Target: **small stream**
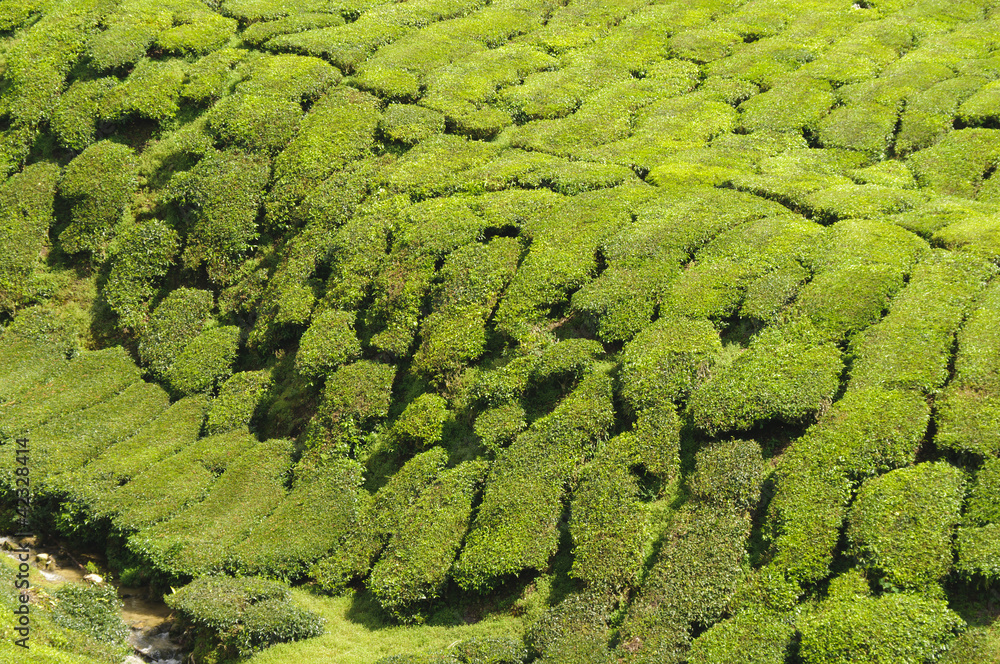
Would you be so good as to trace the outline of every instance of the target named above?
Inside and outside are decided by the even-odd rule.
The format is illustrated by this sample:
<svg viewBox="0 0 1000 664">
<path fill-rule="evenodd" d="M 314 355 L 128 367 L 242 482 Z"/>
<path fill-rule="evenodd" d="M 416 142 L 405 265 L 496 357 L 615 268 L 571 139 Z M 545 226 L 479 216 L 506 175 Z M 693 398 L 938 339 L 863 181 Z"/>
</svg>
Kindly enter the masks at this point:
<svg viewBox="0 0 1000 664">
<path fill-rule="evenodd" d="M 123 603 L 122 618 L 131 631 L 128 641 L 135 652 L 123 660 L 122 664 L 181 664 L 184 654 L 178 643 L 170 636 L 171 612 L 160 598 L 150 596 L 149 588 L 129 588 L 112 583 Z M 30 552 L 30 561 L 47 581 L 55 583 L 74 583 L 82 585 L 90 584 L 84 578 L 88 573 L 85 567 L 75 560 L 72 554 L 60 547 L 38 547 L 28 538 L 19 541 L 0 535 L 0 546 L 8 556 L 15 557 L 8 548 L 27 548 Z M 38 554 L 48 554 L 53 561 L 47 569 L 36 560 Z"/>
</svg>

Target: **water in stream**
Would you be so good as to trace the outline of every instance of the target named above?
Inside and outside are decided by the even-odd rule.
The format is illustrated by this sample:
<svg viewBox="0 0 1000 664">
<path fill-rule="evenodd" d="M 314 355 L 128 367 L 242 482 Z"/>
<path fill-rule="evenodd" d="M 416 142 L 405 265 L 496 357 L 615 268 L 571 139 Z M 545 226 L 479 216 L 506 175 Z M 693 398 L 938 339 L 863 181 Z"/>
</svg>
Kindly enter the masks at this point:
<svg viewBox="0 0 1000 664">
<path fill-rule="evenodd" d="M 125 658 L 122 664 L 181 664 L 184 654 L 180 646 L 170 635 L 170 610 L 158 597 L 151 597 L 148 589 L 123 587 L 114 584 L 123 604 L 122 617 L 131 630 L 128 641 L 135 653 Z M 35 547 L 33 543 L 23 540 L 19 542 L 0 535 L 0 546 L 7 542 L 14 548 L 27 548 L 30 552 L 30 561 L 47 581 L 54 583 L 66 583 L 87 584 L 83 577 L 89 572 L 76 561 L 71 554 L 58 547 Z M 47 569 L 36 561 L 37 554 L 47 554 L 56 562 Z M 13 556 L 10 552 L 5 550 L 7 554 Z"/>
</svg>

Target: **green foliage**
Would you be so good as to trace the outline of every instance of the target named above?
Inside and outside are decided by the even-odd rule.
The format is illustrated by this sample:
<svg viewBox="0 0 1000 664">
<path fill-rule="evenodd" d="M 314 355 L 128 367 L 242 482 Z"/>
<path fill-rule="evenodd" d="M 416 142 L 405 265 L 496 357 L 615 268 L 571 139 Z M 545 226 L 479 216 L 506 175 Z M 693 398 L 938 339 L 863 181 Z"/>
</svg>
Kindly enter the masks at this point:
<svg viewBox="0 0 1000 664">
<path fill-rule="evenodd" d="M 273 385 L 272 375 L 269 370 L 264 369 L 257 371 L 246 371 L 236 373 L 220 385 L 218 397 L 212 402 L 205 425 L 205 431 L 208 435 L 223 433 L 250 425 L 255 413 L 268 397 Z"/>
<path fill-rule="evenodd" d="M 102 141 L 90 146 L 70 162 L 59 183 L 59 194 L 70 204 L 70 224 L 59 234 L 59 242 L 67 253 L 90 251 L 96 259 L 103 260 L 106 256 L 108 247 L 114 228 L 130 205 L 132 193 L 137 184 L 136 175 L 137 164 L 132 150 L 126 146 L 108 141 Z"/>
<path fill-rule="evenodd" d="M 393 425 L 390 433 L 398 443 L 406 447 L 426 448 L 434 445 L 441 441 L 445 424 L 451 417 L 447 405 L 447 400 L 439 395 L 432 393 L 424 393 L 411 402 Z"/>
<path fill-rule="evenodd" d="M 500 456 L 491 469 L 486 484 L 483 501 L 454 570 L 455 580 L 465 589 L 484 590 L 495 584 L 502 576 L 517 573 L 527 568 L 544 569 L 558 545 L 558 521 L 561 514 L 564 483 L 598 442 L 605 437 L 614 420 L 611 399 L 611 380 L 604 372 L 594 370 L 549 414 L 536 420 Z"/>
<path fill-rule="evenodd" d="M 310 446 L 341 453 L 348 453 L 359 439 L 364 431 L 388 415 L 392 386 L 396 372 L 395 366 L 365 360 L 342 366 L 327 377 L 323 400 L 307 431 L 307 441 Z"/>
<path fill-rule="evenodd" d="M 324 555 L 359 525 L 359 513 L 365 503 L 359 500 L 359 488 L 362 482 L 362 467 L 354 460 L 336 460 L 305 477 L 298 479 L 292 489 L 277 506 L 232 552 L 233 570 L 244 575 L 257 575 L 290 579 L 301 578 L 317 559 Z"/>
<path fill-rule="evenodd" d="M 990 582 L 995 582 L 1000 576 L 1000 538 L 1000 524 L 992 523 L 985 526 L 978 527 L 970 526 L 958 528 L 955 546 L 957 557 L 955 569 L 963 577 L 969 579 L 984 579 Z"/>
<path fill-rule="evenodd" d="M 799 322 L 782 326 L 769 326 L 752 340 L 748 348 L 729 365 L 717 370 L 711 378 L 693 392 L 689 404 L 696 425 L 710 433 L 735 429 L 748 429 L 757 423 L 771 419 L 790 421 L 801 420 L 815 413 L 831 401 L 838 388 L 842 365 L 839 352 L 832 344 L 824 343 L 811 325 Z"/>
<path fill-rule="evenodd" d="M 0 276 L 0 310 L 10 313 L 25 305 L 38 300 L 47 290 L 42 261 L 43 254 L 49 247 L 48 230 L 53 221 L 53 203 L 60 170 L 54 164 L 39 163 L 29 166 L 0 185 Z"/>
<path fill-rule="evenodd" d="M 1000 642 L 996 626 L 972 628 L 961 634 L 950 643 L 947 651 L 940 660 L 944 664 L 972 664 L 976 662 L 988 661 L 1000 657 Z"/>
<path fill-rule="evenodd" d="M 114 586 L 104 585 L 87 587 L 68 583 L 58 587 L 53 593 L 54 605 L 52 609 L 52 620 L 55 624 L 84 633 L 101 642 L 116 646 L 120 658 L 129 650 L 126 641 L 129 634 L 129 628 L 122 619 L 120 612 L 123 606 Z"/>
<path fill-rule="evenodd" d="M 399 516 L 397 527 L 382 556 L 375 565 L 368 580 L 368 586 L 384 608 L 403 620 L 420 619 L 420 608 L 441 594 L 449 577 L 450 570 L 471 520 L 472 502 L 488 468 L 484 461 L 472 461 L 442 472 L 434 483 L 426 487 L 405 514 Z"/>
<path fill-rule="evenodd" d="M 528 653 L 520 641 L 507 637 L 474 637 L 458 643 L 453 650 L 458 661 L 464 664 L 522 664 L 527 657 Z"/>
<path fill-rule="evenodd" d="M 235 325 L 208 329 L 203 331 L 184 347 L 166 373 L 166 378 L 172 390 L 181 395 L 188 395 L 207 390 L 213 390 L 216 385 L 230 376 L 239 346 L 240 330 Z"/>
<path fill-rule="evenodd" d="M 142 118 L 162 122 L 169 120 L 175 116 L 179 109 L 179 97 L 185 74 L 185 68 L 181 60 L 166 60 L 160 61 L 143 58 L 135 67 L 123 83 L 109 90 L 102 98 L 100 104 L 102 118 L 114 121 L 123 121 L 131 119 Z"/>
<path fill-rule="evenodd" d="M 852 382 L 858 386 L 901 387 L 929 392 L 940 387 L 948 377 L 948 360 L 956 332 L 964 313 L 994 270 L 990 266 L 975 259 L 939 251 L 934 252 L 917 265 L 907 286 L 893 301 L 889 314 L 877 324 L 857 335 L 851 343 L 855 358 L 852 370 Z"/>
<path fill-rule="evenodd" d="M 149 321 L 140 333 L 138 349 L 139 357 L 153 375 L 160 378 L 166 378 L 168 371 L 185 347 L 198 336 L 208 319 L 209 314 L 213 307 L 213 297 L 209 291 L 181 287 L 172 291 L 154 310 Z"/>
<path fill-rule="evenodd" d="M 408 145 L 413 145 L 431 136 L 443 133 L 445 129 L 445 117 L 440 113 L 431 109 L 413 105 L 401 104 L 389 104 L 385 110 L 380 121 L 380 129 L 388 139 Z"/>
<path fill-rule="evenodd" d="M 267 160 L 240 152 L 209 152 L 192 170 L 176 174 L 169 184 L 167 195 L 181 206 L 182 213 L 190 219 L 190 229 L 187 235 L 184 256 L 185 266 L 192 269 L 204 264 L 210 278 L 218 283 L 229 284 L 235 271 L 251 249 L 258 235 L 256 222 L 264 188 L 269 178 L 269 165 Z"/>
<path fill-rule="evenodd" d="M 50 125 L 60 144 L 72 150 L 82 151 L 94 142 L 96 124 L 103 108 L 102 101 L 106 95 L 118 85 L 118 81 L 110 76 L 93 80 L 76 81 L 61 95 L 50 120 Z"/>
<path fill-rule="evenodd" d="M 866 567 L 884 576 L 884 581 L 894 587 L 919 589 L 944 578 L 951 569 L 952 561 L 951 545 L 965 492 L 965 480 L 961 471 L 945 463 L 922 464 L 895 470 L 881 477 L 870 479 L 862 486 L 852 507 L 847 533 L 853 552 Z M 908 514 L 906 521 L 900 521 L 899 514 Z"/>
<path fill-rule="evenodd" d="M 678 661 L 678 651 L 689 641 L 688 630 L 691 623 L 710 624 L 718 620 L 744 572 L 745 546 L 750 530 L 750 520 L 729 508 L 689 504 L 679 511 L 670 527 L 670 532 L 629 609 L 620 630 L 621 644 L 617 653 L 628 661 Z"/>
<path fill-rule="evenodd" d="M 146 528 L 129 538 L 129 548 L 151 561 L 159 568 L 175 574 L 196 576 L 218 572 L 232 565 L 230 559 L 237 546 L 264 522 L 266 516 L 278 507 L 286 495 L 283 479 L 291 466 L 292 443 L 282 438 L 259 443 L 227 467 L 204 500 L 188 507 L 169 519 Z"/>
<path fill-rule="evenodd" d="M 234 19 L 216 14 L 198 3 L 200 10 L 196 10 L 185 16 L 187 20 L 158 34 L 155 44 L 165 52 L 181 55 L 203 54 L 218 48 L 227 42 L 236 32 L 237 23 Z"/>
<path fill-rule="evenodd" d="M 323 634 L 324 626 L 320 617 L 298 606 L 292 599 L 288 588 L 285 584 L 253 577 L 233 578 L 222 576 L 203 576 L 165 597 L 164 601 L 191 625 L 208 629 L 235 655 L 246 657 L 273 644 L 315 637 Z"/>
<path fill-rule="evenodd" d="M 519 403 L 509 403 L 482 410 L 476 418 L 474 425 L 474 432 L 482 441 L 484 445 L 495 453 L 499 453 L 501 449 L 509 444 L 527 426 L 524 409 Z"/>
<path fill-rule="evenodd" d="M 214 101 L 228 93 L 237 75 L 234 69 L 247 57 L 248 52 L 240 49 L 232 48 L 221 48 L 202 57 L 188 67 L 187 77 L 181 91 L 181 98 L 201 104 L 210 101 Z"/>
<path fill-rule="evenodd" d="M 764 462 L 759 445 L 755 441 L 734 440 L 705 447 L 697 453 L 695 472 L 689 482 L 689 489 L 698 498 L 721 506 L 729 505 L 741 511 L 753 510 L 760 497 L 761 487 L 765 474 Z"/>
<path fill-rule="evenodd" d="M 796 629 L 788 617 L 765 610 L 759 610 L 740 613 L 716 624 L 693 641 L 686 660 L 691 664 L 782 664 L 786 661 Z"/>
<path fill-rule="evenodd" d="M 135 330 L 140 329 L 147 319 L 150 300 L 156 295 L 159 283 L 172 267 L 179 250 L 180 238 L 178 233 L 164 221 L 155 219 L 139 222 L 121 221 L 115 229 L 116 234 L 108 249 L 111 270 L 101 293 L 109 307 L 119 316 L 119 326 Z"/>
<path fill-rule="evenodd" d="M 963 522 L 970 525 L 984 526 L 993 523 L 1000 523 L 1000 458 L 987 458 L 977 472 L 969 492 L 964 512 Z"/>
<path fill-rule="evenodd" d="M 682 401 L 709 373 L 722 349 L 718 334 L 708 321 L 700 320 L 663 318 L 644 330 L 625 346 L 622 356 L 621 396 L 634 412 L 671 401 Z"/>
<path fill-rule="evenodd" d="M 295 360 L 296 370 L 302 375 L 312 379 L 322 378 L 340 365 L 358 358 L 361 353 L 361 347 L 354 330 L 355 315 L 351 312 L 329 309 L 315 316 L 310 326 L 302 336 Z"/>
<path fill-rule="evenodd" d="M 607 625 L 610 611 L 608 599 L 598 593 L 577 593 L 568 596 L 543 614 L 535 624 L 531 626 L 524 639 L 531 650 L 542 655 L 538 661 L 550 663 L 563 662 L 570 664 L 604 664 L 613 661 L 607 647 L 610 631 Z"/>
<path fill-rule="evenodd" d="M 869 664 L 882 663 L 916 664 L 934 659 L 943 651 L 955 632 L 963 626 L 963 621 L 949 609 L 945 601 L 906 594 L 888 594 L 878 598 L 865 597 L 851 600 L 832 600 L 822 605 L 818 614 L 805 620 L 799 627 L 801 634 L 800 655 L 806 664 L 823 664 L 847 661 Z"/>
<path fill-rule="evenodd" d="M 834 96 L 828 82 L 805 77 L 789 77 L 771 89 L 740 104 L 740 127 L 751 132 L 765 130 L 814 133 L 818 130 L 820 121 L 834 103 Z"/>
<path fill-rule="evenodd" d="M 254 22 L 241 33 L 241 39 L 248 45 L 259 48 L 274 37 L 281 35 L 289 35 L 313 29 L 333 27 L 344 25 L 344 18 L 337 13 L 324 13 L 298 12 L 294 14 L 273 20 Z"/>
<path fill-rule="evenodd" d="M 972 198 L 982 183 L 984 174 L 995 168 L 1000 157 L 1000 130 L 975 128 L 951 131 L 934 145 L 911 155 L 907 161 L 919 184 L 932 192 L 942 195 L 952 195 Z"/>
</svg>

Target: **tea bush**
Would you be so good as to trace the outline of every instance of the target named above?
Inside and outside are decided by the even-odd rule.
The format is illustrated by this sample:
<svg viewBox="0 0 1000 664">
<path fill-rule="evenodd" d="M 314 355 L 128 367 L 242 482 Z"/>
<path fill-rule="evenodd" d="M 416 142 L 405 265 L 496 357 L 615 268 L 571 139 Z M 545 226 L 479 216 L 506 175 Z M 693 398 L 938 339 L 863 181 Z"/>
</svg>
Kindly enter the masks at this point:
<svg viewBox="0 0 1000 664">
<path fill-rule="evenodd" d="M 232 372 L 232 366 L 238 350 L 240 331 L 237 326 L 226 326 L 204 330 L 188 344 L 179 354 L 167 373 L 166 378 L 174 392 L 183 395 L 188 395 L 207 390 L 212 391 L 217 384 L 229 377 Z"/>
<path fill-rule="evenodd" d="M 796 630 L 790 618 L 776 613 L 761 610 L 744 612 L 719 622 L 692 641 L 687 660 L 691 664 L 733 664 L 751 662 L 755 664 L 782 664 L 786 661 Z"/>
<path fill-rule="evenodd" d="M 97 123 L 103 108 L 102 101 L 106 95 L 118 85 L 118 80 L 110 76 L 92 80 L 76 81 L 61 95 L 50 119 L 51 128 L 61 145 L 72 150 L 82 151 L 95 142 Z"/>
<path fill-rule="evenodd" d="M 158 286 L 173 265 L 179 250 L 180 237 L 176 230 L 162 220 L 152 219 L 142 223 L 121 222 L 116 229 L 116 235 L 109 246 L 108 252 L 111 269 L 101 293 L 108 305 L 119 317 L 119 326 L 135 330 L 141 329 L 148 317 L 149 304 L 159 290 Z"/>
<path fill-rule="evenodd" d="M 168 60 L 160 61 L 143 58 L 137 64 L 126 79 L 119 85 L 110 90 L 100 99 L 100 118 L 112 121 L 124 121 L 141 118 L 161 122 L 168 121 L 176 115 L 179 109 L 179 98 L 185 75 L 185 68 L 180 60 Z"/>
<path fill-rule="evenodd" d="M 48 229 L 53 221 L 53 203 L 60 170 L 54 164 L 38 163 L 27 167 L 20 173 L 7 180 L 0 188 L 0 208 L 3 220 L 0 230 L 0 310 L 10 313 L 25 305 L 37 300 L 46 290 L 42 255 L 49 248 Z"/>
<path fill-rule="evenodd" d="M 237 372 L 220 385 L 218 395 L 210 407 L 205 425 L 205 433 L 210 434 L 223 433 L 250 425 L 256 413 L 267 400 L 273 385 L 272 373 L 266 369 L 257 371 Z"/>
<path fill-rule="evenodd" d="M 690 491 L 699 499 L 722 506 L 728 505 L 742 511 L 753 510 L 760 498 L 761 488 L 765 475 L 764 461 L 758 444 L 752 441 L 734 440 L 705 447 L 697 453 L 695 472 L 689 482 Z"/>
<path fill-rule="evenodd" d="M 302 375 L 315 379 L 324 377 L 328 373 L 339 366 L 358 358 L 361 353 L 361 347 L 354 330 L 355 317 L 354 313 L 330 309 L 321 313 L 314 318 L 310 326 L 302 336 L 295 360 L 296 368 Z"/>
<path fill-rule="evenodd" d="M 138 348 L 139 357 L 153 375 L 161 379 L 166 377 L 169 370 L 182 351 L 202 330 L 214 305 L 212 293 L 208 291 L 181 287 L 170 292 L 154 309 L 147 324 L 140 332 Z"/>
</svg>

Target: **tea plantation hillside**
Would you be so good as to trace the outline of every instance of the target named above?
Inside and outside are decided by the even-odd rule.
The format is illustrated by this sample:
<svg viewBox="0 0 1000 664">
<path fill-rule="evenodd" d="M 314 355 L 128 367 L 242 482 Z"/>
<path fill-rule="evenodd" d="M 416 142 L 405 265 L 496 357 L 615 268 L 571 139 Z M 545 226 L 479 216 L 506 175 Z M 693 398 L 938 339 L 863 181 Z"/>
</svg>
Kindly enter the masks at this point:
<svg viewBox="0 0 1000 664">
<path fill-rule="evenodd" d="M 0 443 L 3 530 L 13 533 L 15 493 L 29 474 L 36 532 L 106 552 L 113 575 L 175 592 L 166 600 L 193 630 L 197 662 L 444 664 L 1000 663 L 1000 133 L 1000 0 L 0 0 Z M 383 635 L 383 646 L 346 652 L 351 624 Z M 12 452 L 19 437 L 31 441 L 27 471 Z"/>
</svg>

